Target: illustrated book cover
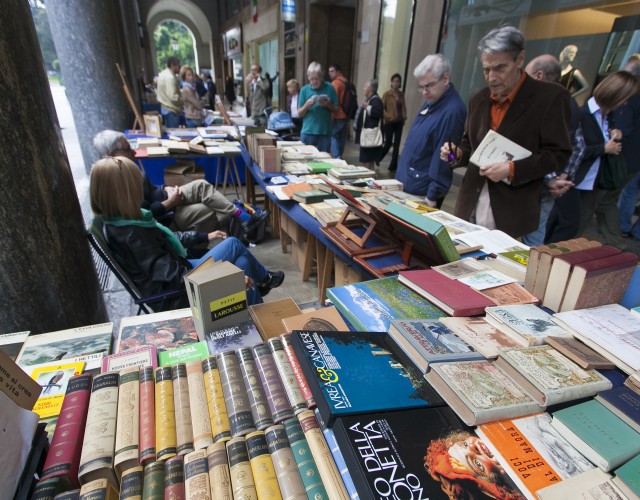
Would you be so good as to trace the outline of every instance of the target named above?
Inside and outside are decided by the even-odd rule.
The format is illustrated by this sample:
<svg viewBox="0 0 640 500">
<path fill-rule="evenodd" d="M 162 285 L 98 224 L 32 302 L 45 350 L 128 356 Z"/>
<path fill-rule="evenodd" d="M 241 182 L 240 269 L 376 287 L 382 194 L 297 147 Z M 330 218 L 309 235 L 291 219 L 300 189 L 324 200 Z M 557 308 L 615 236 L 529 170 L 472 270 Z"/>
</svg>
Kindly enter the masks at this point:
<svg viewBox="0 0 640 500">
<path fill-rule="evenodd" d="M 47 363 L 30 367 L 30 376 L 42 387 L 42 391 L 32 410 L 37 413 L 41 418 L 46 418 L 58 415 L 60 413 L 67 389 L 68 382 L 73 376 L 81 374 L 86 363 L 82 362 L 60 363 L 62 362 Z"/>
<path fill-rule="evenodd" d="M 291 339 L 292 344 L 322 417 L 327 426 L 331 426 L 336 417 L 346 415 L 368 412 L 443 405 L 442 400 L 423 378 L 422 374 L 403 354 L 387 333 L 355 332 L 293 331 Z"/>
<path fill-rule="evenodd" d="M 477 360 L 485 358 L 463 340 L 457 336 L 444 324 L 437 320 L 393 320 L 390 328 L 389 333 L 404 352 L 423 373 L 427 372 L 430 364 L 435 362 Z"/>
<path fill-rule="evenodd" d="M 556 336 L 567 337 L 571 335 L 565 329 L 558 326 L 552 319 L 551 315 L 534 305 L 530 304 L 487 307 L 485 320 L 495 326 L 495 327 L 516 338 L 523 339 L 530 345 L 538 345 L 542 344 L 547 336 Z"/>
<path fill-rule="evenodd" d="M 468 361 L 463 362 L 435 363 L 425 377 L 448 404 L 467 425 L 476 425 L 504 419 L 521 417 L 543 411 L 541 407 L 518 385 L 502 370 L 492 361 Z"/>
<path fill-rule="evenodd" d="M 524 498 L 487 446 L 469 429 L 462 424 L 449 407 L 404 410 L 395 412 L 373 413 L 338 418 L 333 428 L 336 439 L 343 454 L 360 499 L 371 500 L 382 498 L 451 499 L 450 493 L 455 492 L 455 498 L 506 498 L 516 500 Z M 394 497 L 384 492 L 395 492 Z"/>
<path fill-rule="evenodd" d="M 31 332 L 27 331 L 23 331 L 21 332 L 17 332 L 4 334 L 0 335 L 0 351 L 2 351 L 6 354 L 13 360 L 15 360 L 21 349 L 25 341 Z"/>
<path fill-rule="evenodd" d="M 207 332 L 206 337 L 209 353 L 211 355 L 216 355 L 221 352 L 229 350 L 236 350 L 243 347 L 249 347 L 263 341 L 254 322 L 250 320 L 235 325 L 223 328 L 211 332 Z"/>
<path fill-rule="evenodd" d="M 450 329 L 459 337 L 465 341 L 486 358 L 496 358 L 502 351 L 526 346 L 527 342 L 523 339 L 517 339 L 509 336 L 481 317 L 444 317 L 439 320 Z"/>
<path fill-rule="evenodd" d="M 349 323 L 358 330 L 375 332 L 388 331 L 392 319 L 436 319 L 445 315 L 442 311 L 425 299 L 399 282 L 395 277 L 373 280 L 327 289 L 327 296 Z"/>
</svg>

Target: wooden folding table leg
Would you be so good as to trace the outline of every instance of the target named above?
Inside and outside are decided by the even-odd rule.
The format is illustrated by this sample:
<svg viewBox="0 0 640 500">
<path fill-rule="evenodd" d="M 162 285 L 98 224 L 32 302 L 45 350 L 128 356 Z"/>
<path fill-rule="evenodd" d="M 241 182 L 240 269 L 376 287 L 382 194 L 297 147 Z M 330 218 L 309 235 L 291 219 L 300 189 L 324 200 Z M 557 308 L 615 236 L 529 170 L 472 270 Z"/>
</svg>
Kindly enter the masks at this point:
<svg viewBox="0 0 640 500">
<path fill-rule="evenodd" d="M 325 246 L 321 241 L 316 239 L 316 248 L 318 271 L 318 301 L 323 303 L 326 298 L 326 289 L 330 286 L 333 269 L 334 253 Z"/>
<path fill-rule="evenodd" d="M 309 279 L 312 271 L 313 261 L 315 256 L 317 255 L 316 250 L 316 238 L 312 233 L 308 232 L 307 235 L 306 246 L 304 256 L 304 261 L 302 281 L 306 283 Z"/>
</svg>

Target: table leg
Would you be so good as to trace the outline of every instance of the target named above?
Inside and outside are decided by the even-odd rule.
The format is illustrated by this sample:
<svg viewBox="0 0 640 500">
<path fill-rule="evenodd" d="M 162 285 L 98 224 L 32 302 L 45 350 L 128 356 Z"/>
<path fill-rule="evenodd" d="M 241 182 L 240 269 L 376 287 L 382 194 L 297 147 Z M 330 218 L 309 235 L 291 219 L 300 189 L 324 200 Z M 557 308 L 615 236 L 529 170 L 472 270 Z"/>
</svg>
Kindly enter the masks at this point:
<svg viewBox="0 0 640 500">
<path fill-rule="evenodd" d="M 333 269 L 334 256 L 333 252 L 324 245 L 321 241 L 316 239 L 316 249 L 318 272 L 318 301 L 323 303 L 326 298 L 326 289 L 330 286 L 331 282 L 330 282 Z"/>
</svg>

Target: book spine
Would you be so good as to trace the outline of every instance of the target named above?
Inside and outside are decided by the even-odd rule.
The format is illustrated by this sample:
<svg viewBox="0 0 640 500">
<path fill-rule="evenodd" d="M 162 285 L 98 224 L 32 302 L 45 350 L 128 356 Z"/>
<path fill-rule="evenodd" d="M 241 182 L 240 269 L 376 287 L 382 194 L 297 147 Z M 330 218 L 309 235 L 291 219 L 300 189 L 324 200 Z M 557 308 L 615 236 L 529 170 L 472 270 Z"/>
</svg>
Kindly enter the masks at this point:
<svg viewBox="0 0 640 500">
<path fill-rule="evenodd" d="M 246 442 L 250 464 L 255 483 L 257 495 L 259 499 L 265 498 L 276 500 L 282 499 L 273 462 L 271 458 L 266 440 L 264 431 L 256 431 L 246 435 Z"/>
<path fill-rule="evenodd" d="M 307 405 L 296 380 L 293 370 L 285 352 L 282 339 L 278 338 L 273 338 L 268 340 L 268 345 L 272 354 L 274 361 L 282 382 L 291 407 L 296 414 L 307 409 Z"/>
<path fill-rule="evenodd" d="M 189 392 L 186 368 L 185 364 L 178 364 L 171 367 L 173 390 L 174 407 L 176 427 L 176 448 L 177 454 L 182 455 L 186 454 L 194 450 L 193 441 L 193 431 L 189 398 Z"/>
<path fill-rule="evenodd" d="M 231 438 L 230 425 L 219 371 L 217 367 L 216 356 L 210 356 L 202 361 L 202 366 L 204 383 L 210 422 L 213 442 L 217 442 L 223 440 L 227 440 Z"/>
<path fill-rule="evenodd" d="M 186 364 L 190 407 L 192 424 L 194 449 L 205 449 L 213 443 L 213 439 L 208 409 L 201 361 L 192 361 Z"/>
<path fill-rule="evenodd" d="M 92 373 L 84 373 L 73 377 L 69 381 L 60 413 L 41 475 L 41 480 L 56 476 L 66 476 L 68 482 L 74 487 L 79 488 L 80 484 L 77 477 L 83 442 L 92 382 Z"/>
<path fill-rule="evenodd" d="M 185 494 L 187 498 L 196 498 L 200 500 L 211 500 L 211 495 L 208 471 L 208 464 L 206 450 L 197 450 L 185 455 L 184 460 Z"/>
<path fill-rule="evenodd" d="M 140 402 L 139 425 L 139 463 L 143 466 L 151 462 L 156 460 L 155 435 L 155 390 L 154 369 L 150 366 L 140 368 Z"/>
<path fill-rule="evenodd" d="M 261 381 L 265 391 L 274 422 L 278 424 L 285 420 L 294 416 L 292 409 L 287 398 L 285 390 L 279 375 L 272 355 L 267 344 L 258 344 L 252 348 Z"/>
<path fill-rule="evenodd" d="M 79 500 L 80 496 L 80 489 L 77 489 L 73 490 L 58 494 L 53 497 L 53 500 Z"/>
<path fill-rule="evenodd" d="M 165 460 L 177 454 L 177 442 L 173 390 L 173 385 L 170 367 L 158 367 L 155 372 L 155 414 L 156 418 L 155 427 L 155 443 L 157 460 Z"/>
<path fill-rule="evenodd" d="M 114 463 L 119 479 L 123 471 L 122 464 L 127 463 L 133 465 L 138 463 L 139 451 L 139 391 L 140 387 L 139 378 L 140 371 L 138 367 L 133 367 L 120 371 L 116 434 L 115 445 L 115 454 Z"/>
<path fill-rule="evenodd" d="M 232 437 L 236 437 L 245 435 L 256 430 L 244 385 L 237 357 L 235 351 L 227 351 L 220 353 L 217 357 L 225 403 L 227 408 Z"/>
<path fill-rule="evenodd" d="M 307 498 L 307 494 L 304 485 L 302 481 L 283 425 L 280 424 L 269 427 L 265 432 L 265 436 L 270 454 L 273 462 L 280 491 L 283 499 L 288 500 L 298 499 L 303 500 Z"/>
<path fill-rule="evenodd" d="M 110 475 L 113 471 L 118 395 L 118 387 L 119 377 L 118 373 L 109 372 L 95 376 L 93 381 L 86 423 L 78 476 L 79 481 L 83 483 L 83 477 L 92 472 L 103 469 Z"/>
<path fill-rule="evenodd" d="M 310 409 L 314 408 L 316 404 L 310 388 L 293 349 L 291 342 L 291 334 L 287 333 L 280 336 L 287 357 L 303 398 L 304 398 L 307 408 Z"/>
<path fill-rule="evenodd" d="M 209 479 L 211 490 L 211 495 L 213 499 L 229 500 L 233 499 L 233 494 L 231 484 L 230 471 L 225 443 L 220 441 L 207 447 L 207 455 L 209 475 Z"/>
<path fill-rule="evenodd" d="M 274 423 L 264 390 L 261 382 L 251 348 L 238 348 L 237 354 L 252 414 L 255 424 L 257 430 L 263 430 L 274 424 Z"/>
<path fill-rule="evenodd" d="M 319 425 L 313 412 L 308 410 L 297 415 L 297 417 L 308 443 L 322 480 L 329 497 L 333 500 L 348 500 L 349 496 L 345 488 L 331 452 L 326 443 Z"/>
<path fill-rule="evenodd" d="M 311 452 L 303 431 L 297 418 L 293 417 L 283 422 L 286 434 L 290 444 L 294 459 L 297 465 L 299 473 L 309 498 L 320 500 L 329 500 L 328 495 L 323 483 L 316 464 Z"/>
<path fill-rule="evenodd" d="M 137 466 L 124 471 L 121 477 L 120 500 L 142 500 L 143 482 L 143 466 Z"/>
<path fill-rule="evenodd" d="M 246 442 L 244 437 L 238 437 L 226 442 L 226 447 L 230 471 L 230 476 L 233 495 L 233 498 L 241 498 L 249 500 L 257 500 L 257 494 L 249 460 L 248 452 L 246 446 Z"/>
<path fill-rule="evenodd" d="M 79 497 L 80 500 L 117 500 L 119 495 L 107 479 L 101 478 L 89 482 L 85 484 L 80 488 Z"/>
<path fill-rule="evenodd" d="M 60 477 L 51 477 L 51 478 L 39 480 L 32 492 L 31 500 L 51 500 L 58 494 L 64 491 L 62 480 Z"/>
<path fill-rule="evenodd" d="M 164 488 L 164 498 L 167 500 L 183 500 L 186 498 L 185 489 L 184 456 L 178 455 L 168 459 L 165 463 Z"/>
<path fill-rule="evenodd" d="M 142 500 L 164 500 L 164 487 L 165 461 L 161 460 L 149 463 L 144 467 Z"/>
</svg>

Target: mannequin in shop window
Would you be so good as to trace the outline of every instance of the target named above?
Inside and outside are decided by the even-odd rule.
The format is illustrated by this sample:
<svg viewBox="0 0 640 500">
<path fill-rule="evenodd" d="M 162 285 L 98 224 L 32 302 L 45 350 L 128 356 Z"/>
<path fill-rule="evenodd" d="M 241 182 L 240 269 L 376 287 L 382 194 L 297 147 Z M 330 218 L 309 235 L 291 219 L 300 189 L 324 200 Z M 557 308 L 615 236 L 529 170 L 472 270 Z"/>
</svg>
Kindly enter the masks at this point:
<svg viewBox="0 0 640 500">
<path fill-rule="evenodd" d="M 561 84 L 568 89 L 574 99 L 575 98 L 580 95 L 587 92 L 589 88 L 588 82 L 579 70 L 573 66 L 578 49 L 577 45 L 567 45 L 562 51 L 559 57 L 561 65 Z"/>
</svg>

